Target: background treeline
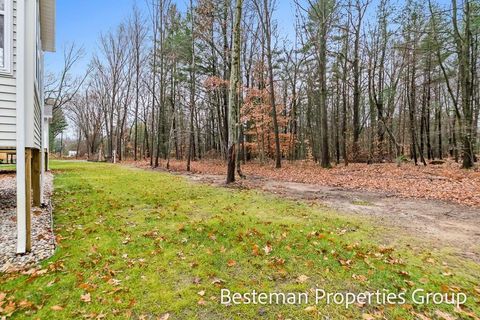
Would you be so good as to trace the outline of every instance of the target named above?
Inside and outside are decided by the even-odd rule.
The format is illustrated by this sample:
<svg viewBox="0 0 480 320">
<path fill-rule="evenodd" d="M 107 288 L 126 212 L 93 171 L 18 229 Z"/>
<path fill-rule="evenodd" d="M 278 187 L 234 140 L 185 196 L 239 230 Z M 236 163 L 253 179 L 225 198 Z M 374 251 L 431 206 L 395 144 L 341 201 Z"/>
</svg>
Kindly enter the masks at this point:
<svg viewBox="0 0 480 320">
<path fill-rule="evenodd" d="M 52 129 L 53 140 L 60 137 L 70 119 L 76 133 L 76 150 L 94 160 L 148 159 L 152 166 L 157 166 L 160 159 L 185 159 L 189 169 L 190 161 L 202 158 L 219 158 L 236 157 L 237 164 L 254 159 L 265 161 L 272 159 L 279 168 L 283 160 L 311 159 L 326 167 L 336 163 L 408 160 L 426 164 L 429 159 L 456 158 L 466 169 L 473 166 L 479 149 L 480 73 L 480 1 L 474 0 L 440 2 L 408 0 L 401 3 L 391 0 L 342 0 L 294 1 L 291 5 L 295 33 L 287 35 L 279 33 L 278 24 L 286 22 L 274 20 L 276 5 L 274 0 L 190 0 L 187 12 L 180 12 L 174 2 L 166 0 L 150 0 L 145 12 L 133 7 L 131 16 L 109 33 L 99 36 L 99 46 L 85 75 L 78 77 L 73 75 L 73 66 L 84 54 L 73 46 L 65 50 L 65 67 L 61 75 L 51 75 L 47 93 L 55 102 L 55 114 Z M 236 144 L 236 154 L 228 152 Z"/>
</svg>

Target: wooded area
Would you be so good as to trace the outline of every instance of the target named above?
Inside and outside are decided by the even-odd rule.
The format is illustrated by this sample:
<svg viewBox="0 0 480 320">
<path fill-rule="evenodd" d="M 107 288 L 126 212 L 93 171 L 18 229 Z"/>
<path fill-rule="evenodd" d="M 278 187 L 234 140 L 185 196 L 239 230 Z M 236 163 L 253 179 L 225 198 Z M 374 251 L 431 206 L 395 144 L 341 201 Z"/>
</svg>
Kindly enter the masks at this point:
<svg viewBox="0 0 480 320">
<path fill-rule="evenodd" d="M 283 160 L 313 160 L 326 168 L 334 164 L 354 162 L 372 163 L 410 160 L 425 165 L 431 160 L 452 157 L 466 168 L 473 167 L 479 150 L 480 74 L 480 4 L 478 0 L 441 2 L 407 0 L 400 5 L 390 0 L 342 0 L 294 1 L 291 14 L 295 16 L 295 35 L 280 34 L 275 18 L 275 0 L 190 0 L 187 14 L 181 13 L 175 4 L 167 0 L 149 1 L 149 11 L 144 13 L 134 7 L 130 16 L 113 31 L 100 36 L 99 48 L 84 76 L 76 77 L 71 68 L 84 54 L 73 45 L 65 52 L 65 68 L 60 76 L 52 74 L 48 95 L 56 100 L 52 138 L 58 137 L 66 125 L 66 118 L 76 125 L 78 154 L 93 160 L 105 158 L 109 161 L 149 159 L 151 166 L 156 167 L 162 159 L 187 160 L 187 171 L 191 161 L 208 158 L 223 159 L 228 162 L 228 182 L 235 181 L 235 171 L 242 177 L 240 164 L 255 159 L 263 163 L 273 159 L 279 169 Z"/>
</svg>

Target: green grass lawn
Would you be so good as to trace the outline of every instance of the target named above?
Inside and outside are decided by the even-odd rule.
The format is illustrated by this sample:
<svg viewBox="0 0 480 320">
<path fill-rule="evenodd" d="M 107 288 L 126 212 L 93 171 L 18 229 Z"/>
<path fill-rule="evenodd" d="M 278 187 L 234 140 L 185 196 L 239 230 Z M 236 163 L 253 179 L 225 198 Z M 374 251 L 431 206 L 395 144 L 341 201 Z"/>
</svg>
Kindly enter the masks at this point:
<svg viewBox="0 0 480 320">
<path fill-rule="evenodd" d="M 172 175 L 106 164 L 52 162 L 55 175 L 54 217 L 59 246 L 54 257 L 43 263 L 42 268 L 25 275 L 0 275 L 0 316 L 11 313 L 12 318 L 31 319 L 305 319 L 415 319 L 415 313 L 434 318 L 446 313 L 467 319 L 469 314 L 480 314 L 478 279 L 480 275 L 479 264 L 452 258 L 443 253 L 437 254 L 412 242 L 412 246 L 398 244 L 393 248 L 380 245 L 391 231 L 377 228 L 370 222 L 358 221 L 310 204 L 285 200 L 255 191 L 226 189 L 194 184 Z M 237 292 L 308 292 L 313 300 L 313 288 L 322 288 L 329 292 L 360 292 L 386 289 L 396 293 L 406 291 L 407 301 L 402 305 L 353 305 L 348 308 L 322 303 L 315 306 L 312 299 L 309 305 L 221 305 L 220 294 L 222 287 Z M 461 312 L 450 305 L 414 305 L 408 295 L 418 287 L 433 292 L 465 292 L 469 297 Z"/>
<path fill-rule="evenodd" d="M 11 171 L 16 169 L 16 165 L 14 164 L 0 164 L 0 172 L 3 171 Z"/>
</svg>

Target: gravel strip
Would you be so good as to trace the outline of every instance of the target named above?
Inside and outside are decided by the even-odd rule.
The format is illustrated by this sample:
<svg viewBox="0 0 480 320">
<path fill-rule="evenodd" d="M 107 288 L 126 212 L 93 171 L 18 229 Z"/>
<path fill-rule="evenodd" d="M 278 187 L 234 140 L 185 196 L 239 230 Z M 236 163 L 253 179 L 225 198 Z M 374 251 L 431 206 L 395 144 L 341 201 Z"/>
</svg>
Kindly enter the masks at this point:
<svg viewBox="0 0 480 320">
<path fill-rule="evenodd" d="M 52 212 L 51 197 L 53 189 L 53 177 L 51 173 L 46 173 L 44 183 L 44 200 L 46 205 L 44 208 L 32 207 L 32 252 L 22 255 L 16 255 L 17 230 L 16 221 L 16 180 L 15 175 L 0 175 L 0 272 L 13 272 L 22 270 L 33 267 L 41 261 L 52 256 L 55 249 L 55 239 L 52 228 Z"/>
</svg>

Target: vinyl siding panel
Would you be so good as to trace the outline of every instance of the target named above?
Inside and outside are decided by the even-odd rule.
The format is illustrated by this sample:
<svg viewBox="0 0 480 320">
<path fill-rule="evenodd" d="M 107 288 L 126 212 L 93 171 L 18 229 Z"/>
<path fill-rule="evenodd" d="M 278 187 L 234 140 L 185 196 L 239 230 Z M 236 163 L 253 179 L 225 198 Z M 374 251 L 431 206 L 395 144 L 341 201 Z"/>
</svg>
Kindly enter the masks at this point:
<svg viewBox="0 0 480 320">
<path fill-rule="evenodd" d="M 13 148 L 17 146 L 15 145 L 6 144 L 6 142 L 11 141 L 16 141 L 16 134 L 12 132 L 6 132 L 0 131 L 0 136 L 2 137 L 0 140 L 0 146 L 7 148 Z"/>
<path fill-rule="evenodd" d="M 11 125 L 15 126 L 16 124 L 16 118 L 15 116 L 7 117 L 9 116 L 5 116 L 3 117 L 3 121 L 0 125 Z"/>
<path fill-rule="evenodd" d="M 3 91 L 0 91 L 0 105 L 1 105 L 5 102 L 14 102 L 15 104 L 16 98 L 15 93 L 11 93 Z M 3 89 L 5 89 L 4 87 Z"/>
<path fill-rule="evenodd" d="M 8 118 L 12 118 L 16 119 L 16 109 L 14 108 L 0 108 L 0 117 Z"/>
<path fill-rule="evenodd" d="M 17 1 L 13 0 L 13 14 L 12 21 L 13 25 L 12 36 L 12 74 L 0 74 L 0 147 L 7 147 L 9 148 L 16 147 L 16 66 L 17 60 L 16 56 L 17 48 L 16 37 L 17 25 L 17 10 L 16 12 L 17 5 Z M 9 30 L 8 26 L 5 30 Z"/>
<path fill-rule="evenodd" d="M 0 123 L 0 132 L 11 132 L 11 128 L 12 124 Z M 12 125 L 15 126 L 15 124 Z"/>
<path fill-rule="evenodd" d="M 41 142 L 42 122 L 41 105 L 40 103 L 38 91 L 36 91 L 35 94 L 34 116 L 34 130 L 33 137 L 34 145 L 37 149 L 41 147 Z"/>
</svg>

